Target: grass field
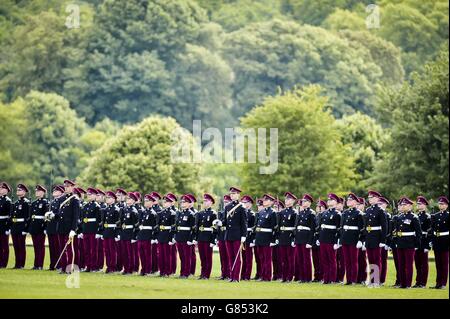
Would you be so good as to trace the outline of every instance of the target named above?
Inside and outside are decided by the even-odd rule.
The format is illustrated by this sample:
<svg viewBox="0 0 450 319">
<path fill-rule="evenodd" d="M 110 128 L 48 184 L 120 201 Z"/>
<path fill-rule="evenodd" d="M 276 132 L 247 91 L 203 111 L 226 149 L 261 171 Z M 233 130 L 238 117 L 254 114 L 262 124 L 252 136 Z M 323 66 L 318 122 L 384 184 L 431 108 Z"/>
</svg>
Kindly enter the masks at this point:
<svg viewBox="0 0 450 319">
<path fill-rule="evenodd" d="M 88 273 L 80 273 L 80 288 L 66 288 L 66 275 L 61 275 L 55 272 L 43 271 L 0 269 L 0 298 L 112 298 L 116 299 L 123 298 L 225 298 L 332 298 L 363 299 L 381 298 L 390 299 L 415 299 L 419 298 L 434 299 L 449 299 L 449 290 L 417 289 L 402 290 L 389 287 L 394 282 L 395 270 L 391 259 L 389 263 L 387 286 L 379 288 L 369 288 L 361 286 L 323 285 L 317 283 L 309 284 L 270 282 L 249 282 L 231 283 L 212 279 L 208 281 L 192 278 L 183 280 L 176 277 L 167 278 L 132 276 L 122 276 L 118 274 Z M 219 276 L 219 254 L 214 254 L 213 271 L 212 278 Z M 429 285 L 434 285 L 435 273 L 434 263 L 430 261 Z M 32 247 L 27 247 L 27 269 L 31 268 L 33 256 Z M 8 267 L 13 267 L 14 257 L 12 248 Z M 48 255 L 44 264 L 48 267 Z M 199 260 L 197 266 L 197 275 L 199 272 Z"/>
</svg>

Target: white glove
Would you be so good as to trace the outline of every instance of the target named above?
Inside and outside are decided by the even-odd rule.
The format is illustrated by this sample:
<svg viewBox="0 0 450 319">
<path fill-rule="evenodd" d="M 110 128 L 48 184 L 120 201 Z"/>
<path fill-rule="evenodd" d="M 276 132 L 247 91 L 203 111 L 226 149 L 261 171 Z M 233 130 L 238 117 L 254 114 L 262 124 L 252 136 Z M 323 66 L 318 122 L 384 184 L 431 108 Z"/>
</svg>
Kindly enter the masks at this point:
<svg viewBox="0 0 450 319">
<path fill-rule="evenodd" d="M 78 235 L 77 237 L 80 239 L 83 239 L 83 234 L 81 233 L 79 234 Z"/>
<path fill-rule="evenodd" d="M 215 246 L 214 243 L 211 243 L 208 245 L 212 248 Z"/>
<path fill-rule="evenodd" d="M 339 245 L 338 244 L 334 244 L 333 247 L 334 250 L 338 250 L 339 249 Z"/>
<path fill-rule="evenodd" d="M 251 247 L 255 247 L 255 242 L 254 244 L 253 242 L 248 245 Z"/>
<path fill-rule="evenodd" d="M 120 237 L 115 237 L 115 241 L 118 242 L 120 239 Z"/>
<path fill-rule="evenodd" d="M 73 237 L 76 236 L 76 232 L 72 230 L 71 230 L 69 234 L 69 238 L 71 239 L 75 238 Z"/>
<path fill-rule="evenodd" d="M 424 253 L 428 253 L 430 251 L 428 249 L 424 249 Z"/>
<path fill-rule="evenodd" d="M 169 245 L 174 245 L 176 243 L 175 239 L 171 239 L 173 240 L 169 242 Z"/>
<path fill-rule="evenodd" d="M 272 247 L 276 246 L 276 243 L 270 243 L 270 247 Z"/>
<path fill-rule="evenodd" d="M 100 235 L 100 239 L 103 240 L 104 240 L 103 235 Z"/>
<path fill-rule="evenodd" d="M 5 235 L 8 236 L 10 235 L 10 231 L 8 230 L 9 231 L 5 231 Z"/>
<path fill-rule="evenodd" d="M 318 240 L 316 240 L 316 246 L 320 246 L 320 241 Z"/>
<path fill-rule="evenodd" d="M 193 245 L 193 242 L 189 241 L 187 241 L 187 245 L 189 246 Z"/>
<path fill-rule="evenodd" d="M 193 245 L 197 245 L 199 243 L 195 240 L 193 240 L 192 243 Z"/>
<path fill-rule="evenodd" d="M 246 241 L 246 237 L 241 237 L 241 243 L 244 243 Z"/>
<path fill-rule="evenodd" d="M 276 246 L 277 245 L 279 244 L 279 240 L 277 238 L 275 241 Z"/>
<path fill-rule="evenodd" d="M 379 246 L 380 248 L 384 248 L 386 245 L 384 243 L 380 243 Z"/>
<path fill-rule="evenodd" d="M 414 248 L 416 252 L 418 249 L 418 248 Z"/>
<path fill-rule="evenodd" d="M 297 245 L 293 242 L 292 241 L 291 245 L 294 249 L 296 246 Z"/>
<path fill-rule="evenodd" d="M 387 245 L 386 244 L 384 248 L 386 251 L 390 251 L 392 249 Z"/>
<path fill-rule="evenodd" d="M 101 235 L 100 234 L 96 234 L 95 237 L 95 239 L 100 239 L 101 237 Z"/>
<path fill-rule="evenodd" d="M 45 229 L 44 231 L 44 235 L 47 235 L 47 233 Z"/>
<path fill-rule="evenodd" d="M 49 219 L 53 219 L 55 216 L 55 215 L 52 211 L 48 211 L 50 212 L 47 212 L 44 214 L 45 218 Z"/>
<path fill-rule="evenodd" d="M 309 244 L 307 244 L 304 246 L 308 249 L 312 248 L 313 247 Z"/>
<path fill-rule="evenodd" d="M 26 236 L 28 233 L 26 232 L 22 232 L 22 235 Z"/>
<path fill-rule="evenodd" d="M 430 249 L 433 248 L 433 243 L 431 241 L 429 244 Z"/>
<path fill-rule="evenodd" d="M 364 243 L 361 249 L 363 250 L 361 251 L 366 251 L 366 247 Z"/>
<path fill-rule="evenodd" d="M 358 241 L 356 247 L 358 249 L 362 248 L 363 247 L 363 243 L 360 241 Z"/>
<path fill-rule="evenodd" d="M 137 242 L 136 240 L 132 239 L 131 242 L 133 244 Z"/>
<path fill-rule="evenodd" d="M 141 224 L 139 227 L 139 230 L 142 230 L 143 228 L 143 226 Z"/>
</svg>

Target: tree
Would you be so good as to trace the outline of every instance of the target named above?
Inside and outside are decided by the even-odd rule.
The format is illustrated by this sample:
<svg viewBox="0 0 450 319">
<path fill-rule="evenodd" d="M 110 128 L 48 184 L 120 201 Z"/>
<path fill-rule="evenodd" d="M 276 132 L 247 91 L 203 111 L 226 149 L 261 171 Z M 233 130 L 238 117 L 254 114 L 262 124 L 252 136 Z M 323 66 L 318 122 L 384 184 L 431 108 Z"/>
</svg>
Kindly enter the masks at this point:
<svg viewBox="0 0 450 319">
<path fill-rule="evenodd" d="M 402 195 L 415 196 L 421 194 L 434 197 L 444 194 L 448 194 L 448 187 L 449 171 L 448 167 L 449 157 L 449 58 L 448 49 L 440 53 L 436 60 L 427 64 L 423 73 L 413 73 L 413 84 L 406 84 L 400 89 L 385 88 L 380 96 L 380 101 L 377 107 L 377 112 L 382 120 L 390 125 L 390 138 L 382 149 L 382 159 L 377 163 L 372 181 L 379 189 L 395 197 Z"/>
<path fill-rule="evenodd" d="M 95 152 L 86 168 L 81 174 L 79 178 L 80 183 L 84 185 L 94 185 L 105 188 L 123 187 L 130 190 L 150 191 L 155 190 L 165 193 L 170 191 L 175 193 L 198 192 L 200 188 L 198 184 L 199 164 L 177 163 L 172 160 L 171 155 L 173 143 L 173 132 L 177 131 L 179 136 L 185 144 L 192 144 L 192 135 L 178 125 L 174 119 L 155 116 L 145 119 L 141 122 L 132 126 L 127 126 L 122 129 L 113 137 L 107 140 L 102 147 Z"/>
<path fill-rule="evenodd" d="M 337 115 L 351 113 L 357 110 L 370 114 L 374 100 L 376 83 L 380 80 L 382 73 L 380 68 L 370 58 L 370 53 L 365 47 L 341 38 L 333 33 L 322 28 L 307 26 L 301 26 L 294 22 L 286 22 L 278 20 L 268 22 L 252 24 L 240 30 L 227 34 L 224 40 L 223 55 L 233 69 L 236 76 L 233 86 L 234 94 L 234 115 L 239 116 L 247 111 L 255 104 L 259 104 L 266 95 L 274 95 L 278 86 L 283 90 L 289 90 L 296 85 L 315 84 L 320 84 L 323 88 L 325 94 L 330 97 L 330 102 L 333 106 L 333 113 Z"/>
<path fill-rule="evenodd" d="M 323 196 L 328 192 L 346 192 L 352 189 L 356 175 L 354 171 L 354 160 L 349 146 L 343 144 L 341 132 L 337 128 L 334 118 L 327 108 L 327 98 L 320 95 L 320 89 L 316 86 L 309 86 L 303 89 L 295 89 L 264 100 L 263 104 L 254 108 L 241 119 L 242 128 L 278 128 L 278 169 L 275 174 L 263 175 L 259 173 L 259 163 L 251 164 L 243 164 L 242 172 L 243 186 L 245 191 L 258 196 L 266 192 L 281 196 L 288 190 L 299 195 L 307 191 L 315 196 Z"/>
<path fill-rule="evenodd" d="M 366 26 L 364 18 L 355 12 L 338 8 L 332 13 L 323 21 L 321 25 L 325 28 L 331 30 L 352 30 L 356 31 L 365 30 Z"/>
</svg>

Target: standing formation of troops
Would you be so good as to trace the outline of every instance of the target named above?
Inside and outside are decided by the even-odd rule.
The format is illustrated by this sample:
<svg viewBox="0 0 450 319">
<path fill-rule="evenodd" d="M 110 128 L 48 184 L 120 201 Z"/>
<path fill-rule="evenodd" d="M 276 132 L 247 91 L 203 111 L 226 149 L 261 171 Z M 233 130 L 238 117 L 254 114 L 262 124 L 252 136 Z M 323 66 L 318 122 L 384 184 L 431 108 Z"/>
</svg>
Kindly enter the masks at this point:
<svg viewBox="0 0 450 319">
<path fill-rule="evenodd" d="M 229 281 L 250 280 L 254 258 L 256 266 L 255 280 L 264 281 L 279 280 L 285 283 L 295 281 L 300 283 L 319 282 L 324 284 L 341 283 L 348 285 L 363 284 L 373 287 L 383 285 L 386 279 L 388 252 L 392 251 L 396 272 L 395 287 L 408 288 L 412 286 L 414 264 L 417 275 L 414 287 L 422 288 L 427 286 L 429 261 L 428 252 L 433 249 L 437 273 L 436 284 L 433 288 L 442 289 L 447 286 L 449 267 L 449 222 L 448 199 L 442 195 L 438 200 L 439 212 L 432 214 L 428 211 L 429 202 L 424 196 L 418 196 L 415 203 L 404 196 L 397 203 L 399 212 L 392 216 L 387 210 L 391 203 L 377 191 L 368 191 L 367 201 L 351 192 L 344 198 L 332 193 L 328 194 L 327 201 L 319 200 L 315 203 L 312 195 L 306 194 L 299 198 L 287 191 L 282 202 L 268 193 L 256 200 L 247 195 L 241 196 L 241 190 L 233 186 L 223 198 L 224 208 L 218 212 L 214 211 L 215 199 L 211 194 L 203 194 L 201 211 L 195 210 L 196 196 L 187 193 L 179 198 L 172 192 L 162 196 L 156 191 L 143 196 L 138 192 L 127 192 L 121 188 L 107 192 L 91 187 L 85 190 L 76 186 L 73 180 L 65 180 L 63 185 L 53 186 L 51 200 L 47 200 L 47 190 L 41 185 L 36 185 L 34 202 L 28 199 L 29 188 L 22 184 L 17 184 L 17 200 L 13 203 L 8 196 L 12 188 L 5 182 L 0 183 L 0 269 L 7 266 L 9 254 L 9 238 L 11 234 L 15 256 L 15 269 L 21 269 L 25 267 L 26 251 L 25 237 L 30 233 L 34 249 L 34 270 L 42 270 L 45 256 L 45 240 L 47 236 L 50 259 L 49 270 L 58 270 L 62 273 L 72 272 L 75 264 L 84 272 L 96 272 L 149 275 L 159 272 L 159 276 L 167 277 L 176 273 L 177 259 L 180 261 L 180 278 L 187 278 L 195 274 L 198 251 L 201 267 L 199 279 L 210 279 L 214 245 L 219 247 L 221 270 L 220 279 Z"/>
</svg>

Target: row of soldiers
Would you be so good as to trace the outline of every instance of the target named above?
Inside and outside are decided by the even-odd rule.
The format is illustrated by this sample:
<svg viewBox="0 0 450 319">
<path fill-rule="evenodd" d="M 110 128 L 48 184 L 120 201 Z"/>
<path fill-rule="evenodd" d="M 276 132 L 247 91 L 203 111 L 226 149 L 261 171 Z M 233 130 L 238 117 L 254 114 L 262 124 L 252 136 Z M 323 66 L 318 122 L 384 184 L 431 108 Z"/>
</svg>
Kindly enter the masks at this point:
<svg viewBox="0 0 450 319">
<path fill-rule="evenodd" d="M 25 261 L 25 236 L 31 233 L 35 254 L 34 270 L 43 268 L 45 234 L 48 238 L 50 255 L 50 269 L 71 270 L 70 265 L 75 263 L 85 272 L 102 270 L 106 259 L 106 273 L 120 271 L 125 275 L 140 271 L 141 276 L 159 272 L 160 277 L 175 274 L 178 254 L 180 261 L 180 278 L 186 278 L 195 273 L 197 246 L 201 264 L 200 279 L 208 279 L 211 275 L 213 246 L 219 246 L 222 280 L 250 280 L 254 256 L 256 263 L 256 280 L 268 281 L 273 280 L 306 282 L 319 281 L 325 284 L 347 281 L 348 285 L 367 282 L 369 264 L 374 273 L 370 275 L 369 286 L 383 285 L 386 280 L 388 251 L 392 251 L 397 272 L 396 287 L 411 288 L 414 262 L 417 270 L 416 287 L 426 287 L 428 275 L 428 253 L 433 247 L 437 272 L 436 289 L 446 287 L 448 275 L 448 199 L 443 196 L 438 199 L 440 212 L 431 215 L 427 212 L 428 200 L 421 195 L 417 199 L 418 214 L 413 213 L 413 202 L 404 196 L 398 203 L 399 214 L 392 216 L 387 210 L 390 202 L 376 191 L 368 191 L 368 208 L 364 199 L 350 192 L 346 199 L 330 193 L 327 202 L 319 199 L 314 212 L 311 207 L 315 200 L 308 193 L 299 199 L 290 192 L 284 193 L 284 203 L 267 193 L 255 202 L 249 195 L 240 196 L 241 190 L 233 186 L 223 198 L 225 206 L 218 214 L 212 208 L 216 200 L 209 194 L 203 194 L 203 210 L 198 211 L 193 207 L 197 200 L 191 193 L 180 196 L 180 207 L 176 207 L 179 198 L 171 193 L 162 196 L 156 192 L 144 195 L 142 203 L 140 192 L 127 192 L 120 187 L 115 192 L 89 188 L 85 191 L 70 180 L 65 180 L 64 184 L 53 187 L 53 199 L 50 203 L 45 199 L 46 189 L 40 185 L 36 186 L 36 200 L 31 203 L 26 199 L 27 187 L 20 183 L 17 188 L 18 200 L 12 205 L 7 195 L 11 190 L 8 184 L 0 183 L 0 267 L 6 267 L 8 255 L 8 237 L 11 230 L 16 258 L 15 268 L 23 268 Z M 255 203 L 257 207 L 256 213 L 252 208 Z"/>
</svg>

